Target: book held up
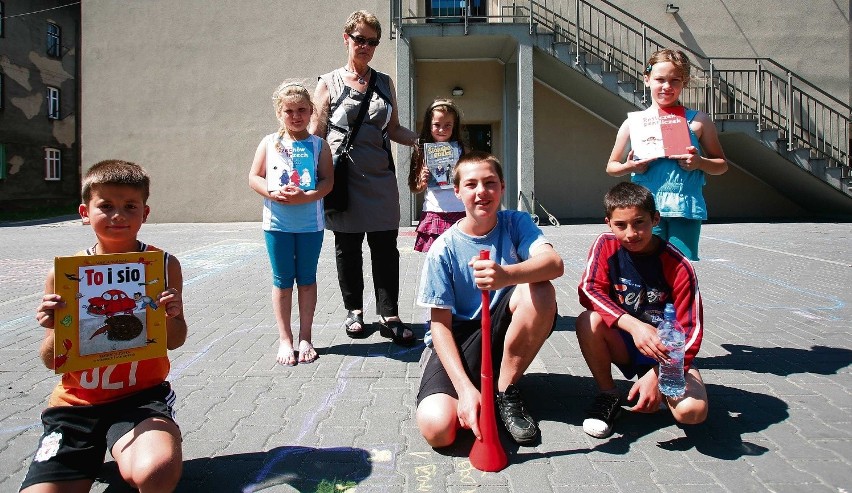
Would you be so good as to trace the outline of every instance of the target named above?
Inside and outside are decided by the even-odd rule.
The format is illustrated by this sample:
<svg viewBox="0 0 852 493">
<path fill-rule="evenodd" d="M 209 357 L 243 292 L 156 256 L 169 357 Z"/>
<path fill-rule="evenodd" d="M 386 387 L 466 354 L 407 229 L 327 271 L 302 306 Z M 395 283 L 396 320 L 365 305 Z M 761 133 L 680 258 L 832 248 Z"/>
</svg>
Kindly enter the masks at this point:
<svg viewBox="0 0 852 493">
<path fill-rule="evenodd" d="M 692 146 L 684 106 L 675 106 L 667 108 L 648 108 L 647 110 L 628 113 L 628 123 L 630 131 L 631 148 L 634 152 L 634 159 L 645 159 L 665 157 L 676 155 L 688 154 L 687 148 Z"/>
<path fill-rule="evenodd" d="M 453 189 L 452 179 L 453 170 L 461 154 L 461 148 L 457 142 L 435 142 L 433 143 L 424 143 L 424 149 L 425 163 L 431 173 L 426 187 L 433 189 Z"/>
<path fill-rule="evenodd" d="M 285 147 L 279 137 L 275 146 L 283 156 L 283 163 L 279 162 L 267 163 L 266 176 L 268 191 L 276 191 L 289 184 L 296 186 L 306 191 L 316 189 L 316 175 L 314 149 L 309 141 L 292 141 L 292 147 Z"/>
<path fill-rule="evenodd" d="M 164 253 L 160 251 L 146 251 L 104 255 L 80 255 L 55 258 L 54 290 L 63 298 L 65 306 L 54 311 L 54 369 L 56 374 L 165 356 L 167 352 L 165 307 L 157 305 L 158 296 L 165 290 L 165 264 Z"/>
</svg>

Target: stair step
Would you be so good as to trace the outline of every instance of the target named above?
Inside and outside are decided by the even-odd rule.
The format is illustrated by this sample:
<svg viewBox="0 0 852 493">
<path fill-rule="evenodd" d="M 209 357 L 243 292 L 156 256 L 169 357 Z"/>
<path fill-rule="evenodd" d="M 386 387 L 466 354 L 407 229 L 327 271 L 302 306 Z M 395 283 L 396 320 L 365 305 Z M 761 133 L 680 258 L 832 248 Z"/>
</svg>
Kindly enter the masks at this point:
<svg viewBox="0 0 852 493">
<path fill-rule="evenodd" d="M 617 84 L 617 94 L 626 100 L 638 106 L 642 106 L 643 104 L 642 99 L 643 95 L 642 91 L 637 91 L 633 82 L 619 81 Z"/>
<path fill-rule="evenodd" d="M 619 88 L 618 83 L 618 72 L 612 71 L 603 71 L 601 75 L 602 75 L 602 85 L 612 92 L 617 93 Z"/>
<path fill-rule="evenodd" d="M 553 50 L 554 36 L 552 33 L 546 32 L 537 32 L 534 38 L 536 46 L 552 55 L 554 54 Z"/>
<path fill-rule="evenodd" d="M 765 145 L 777 151 L 781 149 L 784 149 L 786 145 L 786 141 L 784 141 L 784 146 L 779 146 L 779 141 L 781 140 L 779 137 L 779 129 L 764 129 L 759 133 L 760 139 Z"/>
<path fill-rule="evenodd" d="M 564 63 L 573 63 L 575 58 L 572 50 L 572 46 L 570 42 L 565 42 L 555 41 L 553 44 L 553 48 L 554 56 L 558 59 Z"/>
</svg>

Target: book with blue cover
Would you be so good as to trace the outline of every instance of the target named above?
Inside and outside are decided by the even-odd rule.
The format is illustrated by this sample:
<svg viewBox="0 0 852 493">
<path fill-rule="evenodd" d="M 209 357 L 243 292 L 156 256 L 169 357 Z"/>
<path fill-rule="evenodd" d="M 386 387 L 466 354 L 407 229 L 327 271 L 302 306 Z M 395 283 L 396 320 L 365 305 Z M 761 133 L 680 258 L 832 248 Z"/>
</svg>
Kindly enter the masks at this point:
<svg viewBox="0 0 852 493">
<path fill-rule="evenodd" d="M 316 189 L 316 162 L 314 150 L 310 140 L 292 142 L 290 147 L 285 147 L 279 138 L 276 147 L 282 156 L 282 160 L 272 163 L 267 163 L 266 177 L 268 191 L 278 190 L 287 185 L 294 185 L 306 191 Z"/>
<path fill-rule="evenodd" d="M 436 142 L 432 143 L 424 143 L 424 149 L 425 163 L 429 170 L 430 176 L 427 185 L 428 188 L 437 189 L 452 189 L 453 185 L 452 180 L 453 170 L 461 154 L 461 149 L 458 142 Z"/>
</svg>

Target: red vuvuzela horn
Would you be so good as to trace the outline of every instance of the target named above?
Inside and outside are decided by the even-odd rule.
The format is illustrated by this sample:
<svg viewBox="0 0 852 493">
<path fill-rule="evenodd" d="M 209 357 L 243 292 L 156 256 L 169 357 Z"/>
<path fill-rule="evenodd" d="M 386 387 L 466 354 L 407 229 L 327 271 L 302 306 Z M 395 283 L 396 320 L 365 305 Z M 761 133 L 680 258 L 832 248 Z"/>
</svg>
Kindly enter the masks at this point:
<svg viewBox="0 0 852 493">
<path fill-rule="evenodd" d="M 508 459 L 500 441 L 497 428 L 495 408 L 491 342 L 490 299 L 488 290 L 482 290 L 482 299 L 481 322 L 482 328 L 481 383 L 480 389 L 481 397 L 479 425 L 482 440 L 475 440 L 469 456 L 470 464 L 479 471 L 496 472 L 502 470 L 508 465 Z M 479 258 L 483 260 L 489 259 L 489 250 L 481 250 Z"/>
</svg>

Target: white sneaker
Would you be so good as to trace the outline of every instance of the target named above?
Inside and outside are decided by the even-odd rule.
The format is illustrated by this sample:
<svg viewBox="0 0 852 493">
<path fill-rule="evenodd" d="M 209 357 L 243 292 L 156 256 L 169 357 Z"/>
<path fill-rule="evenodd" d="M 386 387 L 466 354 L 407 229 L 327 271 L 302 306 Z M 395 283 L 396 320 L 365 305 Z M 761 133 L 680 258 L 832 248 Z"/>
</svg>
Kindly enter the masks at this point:
<svg viewBox="0 0 852 493">
<path fill-rule="evenodd" d="M 583 421 L 583 431 L 594 438 L 605 438 L 612 434 L 614 421 L 620 416 L 622 410 L 620 406 L 620 395 L 612 393 L 599 393 L 592 405 L 586 411 L 589 417 Z"/>
</svg>

